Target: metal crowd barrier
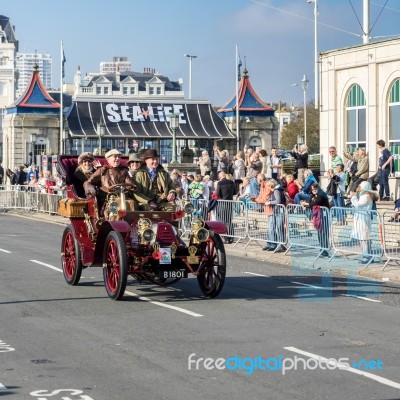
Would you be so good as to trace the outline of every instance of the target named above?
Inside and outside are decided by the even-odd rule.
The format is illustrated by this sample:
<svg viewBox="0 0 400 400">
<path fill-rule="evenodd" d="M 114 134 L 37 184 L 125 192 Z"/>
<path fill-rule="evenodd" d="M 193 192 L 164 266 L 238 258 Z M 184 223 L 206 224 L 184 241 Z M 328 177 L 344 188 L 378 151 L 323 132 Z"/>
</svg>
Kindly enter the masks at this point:
<svg viewBox="0 0 400 400">
<path fill-rule="evenodd" d="M 382 272 L 390 261 L 394 261 L 398 264 L 400 264 L 400 217 L 399 213 L 394 212 L 384 212 L 382 217 L 383 223 L 383 234 L 384 250 L 384 254 L 387 260 L 382 268 Z"/>
<path fill-rule="evenodd" d="M 228 233 L 223 237 L 235 240 L 235 246 L 242 240 L 247 240 L 245 248 L 253 241 L 266 243 L 276 248 L 287 247 L 285 254 L 290 250 L 301 249 L 313 249 L 318 250 L 317 260 L 326 251 L 332 249 L 333 253 L 330 257 L 329 262 L 340 253 L 346 256 L 350 254 L 361 255 L 370 259 L 365 266 L 384 255 L 387 260 L 383 266 L 382 271 L 392 260 L 400 266 L 400 220 L 396 220 L 396 213 L 387 211 L 381 217 L 377 211 L 360 211 L 353 208 L 332 207 L 330 210 L 322 206 L 318 226 L 316 227 L 310 210 L 299 205 L 291 204 L 287 206 L 275 205 L 273 215 L 267 216 L 264 211 L 264 206 L 253 202 L 245 203 L 241 201 L 218 200 L 215 209 L 209 212 L 209 200 L 200 199 L 193 202 L 195 207 L 195 213 L 191 215 L 181 219 L 180 228 L 182 236 L 190 234 L 192 219 L 198 217 L 206 220 L 220 220 L 227 225 Z M 0 209 L 22 209 L 29 211 L 57 214 L 58 202 L 65 193 L 55 194 L 41 193 L 26 185 L 1 185 L 0 190 Z M 177 201 L 178 208 L 182 209 L 184 203 Z"/>
<path fill-rule="evenodd" d="M 273 206 L 273 211 L 271 215 L 267 215 L 264 211 L 264 205 L 251 202 L 249 202 L 246 207 L 247 231 L 247 235 L 248 241 L 245 248 L 253 241 L 264 241 L 266 245 L 275 248 L 274 252 L 286 246 L 287 242 L 287 219 L 285 206 L 281 205 L 277 205 Z"/>
<path fill-rule="evenodd" d="M 227 240 L 231 240 L 235 241 L 235 246 L 241 239 L 245 239 L 247 235 L 246 214 L 243 202 L 239 201 L 222 200 L 218 200 L 217 204 L 215 208 L 210 216 L 213 219 L 219 220 L 225 224 L 227 228 L 227 233 L 222 236 Z"/>
<path fill-rule="evenodd" d="M 319 252 L 316 258 L 317 259 L 322 255 L 327 255 L 330 245 L 329 233 L 330 219 L 329 209 L 325 207 L 320 207 L 320 214 L 318 226 L 314 226 L 311 210 L 300 205 L 291 204 L 286 206 L 287 224 L 287 235 L 288 247 L 285 253 L 285 256 L 289 250 L 297 248 L 317 249 Z"/>
<path fill-rule="evenodd" d="M 350 254 L 362 255 L 370 260 L 365 264 L 366 268 L 376 258 L 381 258 L 383 251 L 383 246 L 382 227 L 380 215 L 374 210 L 368 211 L 351 208 L 331 207 L 330 212 L 332 222 L 331 229 L 332 246 L 334 252 L 331 259 L 335 257 L 337 253 Z M 342 220 L 341 215 L 346 215 L 346 219 Z"/>
</svg>

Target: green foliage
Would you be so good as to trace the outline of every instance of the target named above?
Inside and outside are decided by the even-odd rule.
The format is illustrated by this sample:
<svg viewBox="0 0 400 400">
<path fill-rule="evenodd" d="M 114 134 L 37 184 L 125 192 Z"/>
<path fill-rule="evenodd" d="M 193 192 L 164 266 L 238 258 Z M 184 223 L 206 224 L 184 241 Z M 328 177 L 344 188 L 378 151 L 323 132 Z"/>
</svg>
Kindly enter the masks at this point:
<svg viewBox="0 0 400 400">
<path fill-rule="evenodd" d="M 309 150 L 309 154 L 319 153 L 320 149 L 319 110 L 315 110 L 314 103 L 307 103 L 307 143 Z M 287 149 L 292 149 L 297 143 L 297 138 L 298 134 L 302 134 L 304 137 L 304 114 L 303 109 L 300 112 L 296 121 L 287 125 L 282 128 L 280 148 Z"/>
</svg>

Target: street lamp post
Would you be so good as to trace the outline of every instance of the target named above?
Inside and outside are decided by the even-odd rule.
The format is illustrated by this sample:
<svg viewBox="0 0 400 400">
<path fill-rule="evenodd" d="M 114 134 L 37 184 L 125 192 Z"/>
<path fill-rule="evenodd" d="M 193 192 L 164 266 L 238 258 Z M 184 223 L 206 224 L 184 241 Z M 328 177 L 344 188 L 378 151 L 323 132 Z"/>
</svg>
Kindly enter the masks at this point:
<svg viewBox="0 0 400 400">
<path fill-rule="evenodd" d="M 308 4 L 314 3 L 314 78 L 315 100 L 315 109 L 319 109 L 319 70 L 318 49 L 317 38 L 318 38 L 317 34 L 318 20 L 318 0 L 307 0 Z"/>
<path fill-rule="evenodd" d="M 189 58 L 189 99 L 193 98 L 192 97 L 192 60 L 193 58 L 197 58 L 197 56 L 188 54 L 183 55 L 188 58 Z"/>
<path fill-rule="evenodd" d="M 179 125 L 179 115 L 178 115 L 174 113 L 169 116 L 169 125 L 172 132 L 172 158 L 171 163 L 177 163 L 176 154 L 176 130 L 178 129 Z"/>
<path fill-rule="evenodd" d="M 102 138 L 105 134 L 105 125 L 103 119 L 101 118 L 99 122 L 97 124 L 97 132 L 96 132 L 99 138 L 99 152 L 101 156 L 102 154 Z"/>
<path fill-rule="evenodd" d="M 298 83 L 292 83 L 283 90 L 279 99 L 279 106 L 278 110 L 279 116 L 279 122 L 278 141 L 278 145 L 280 145 L 281 137 L 281 120 L 282 122 L 281 115 L 281 108 L 283 96 L 286 91 L 291 87 L 299 86 L 298 85 Z"/>
<path fill-rule="evenodd" d="M 303 90 L 304 98 L 304 142 L 305 146 L 307 143 L 307 114 L 306 110 L 307 110 L 306 98 L 306 94 L 309 81 L 306 76 L 305 73 L 301 82 Z"/>
<path fill-rule="evenodd" d="M 35 144 L 37 136 L 36 133 L 32 133 L 30 136 L 31 142 L 32 161 L 32 163 L 35 163 Z"/>
</svg>

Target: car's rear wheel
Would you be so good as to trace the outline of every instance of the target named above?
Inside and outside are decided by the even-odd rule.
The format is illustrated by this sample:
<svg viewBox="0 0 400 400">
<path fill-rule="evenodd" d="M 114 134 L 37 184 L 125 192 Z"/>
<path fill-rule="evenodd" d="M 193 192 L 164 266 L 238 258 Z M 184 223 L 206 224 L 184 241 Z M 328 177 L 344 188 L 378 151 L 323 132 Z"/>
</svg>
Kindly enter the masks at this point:
<svg viewBox="0 0 400 400">
<path fill-rule="evenodd" d="M 108 295 L 111 299 L 118 300 L 123 296 L 126 287 L 128 266 L 125 242 L 124 241 L 120 233 L 115 231 L 111 231 L 106 238 L 103 256 L 103 273 L 106 290 Z"/>
<path fill-rule="evenodd" d="M 76 239 L 73 231 L 71 227 L 67 226 L 64 231 L 62 239 L 61 250 L 61 256 L 62 268 L 65 280 L 70 285 L 77 285 L 80 279 L 82 271 L 81 253 L 78 241 Z"/>
<path fill-rule="evenodd" d="M 208 241 L 204 243 L 202 258 L 198 269 L 198 273 L 197 277 L 200 288 L 205 296 L 211 298 L 218 296 L 224 285 L 226 270 L 226 256 L 224 246 L 220 236 L 218 235 L 213 235 Z"/>
</svg>

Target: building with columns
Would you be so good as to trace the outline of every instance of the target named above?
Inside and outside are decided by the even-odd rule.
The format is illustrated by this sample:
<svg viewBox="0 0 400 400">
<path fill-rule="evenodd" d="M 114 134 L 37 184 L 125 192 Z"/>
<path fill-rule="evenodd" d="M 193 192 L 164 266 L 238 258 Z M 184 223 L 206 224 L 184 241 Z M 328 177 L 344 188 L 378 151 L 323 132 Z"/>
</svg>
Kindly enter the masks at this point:
<svg viewBox="0 0 400 400">
<path fill-rule="evenodd" d="M 320 111 L 321 161 L 321 176 L 330 168 L 329 155 L 329 146 L 335 146 L 341 156 L 345 151 L 360 147 L 366 147 L 369 156 L 370 166 L 370 175 L 376 172 L 378 164 L 379 154 L 376 144 L 378 140 L 383 139 L 395 158 L 395 169 L 398 176 L 390 178 L 391 191 L 396 199 L 400 197 L 400 167 L 399 163 L 400 151 L 400 38 L 397 38 L 329 51 L 321 54 L 321 107 Z"/>
<path fill-rule="evenodd" d="M 17 69 L 16 71 L 15 62 L 16 53 L 18 50 L 18 41 L 15 34 L 15 28 L 8 17 L 0 15 L 0 159 L 2 152 L 2 144 L 3 130 L 2 126 L 5 113 L 5 108 L 15 100 L 16 83 L 18 78 Z"/>
</svg>

